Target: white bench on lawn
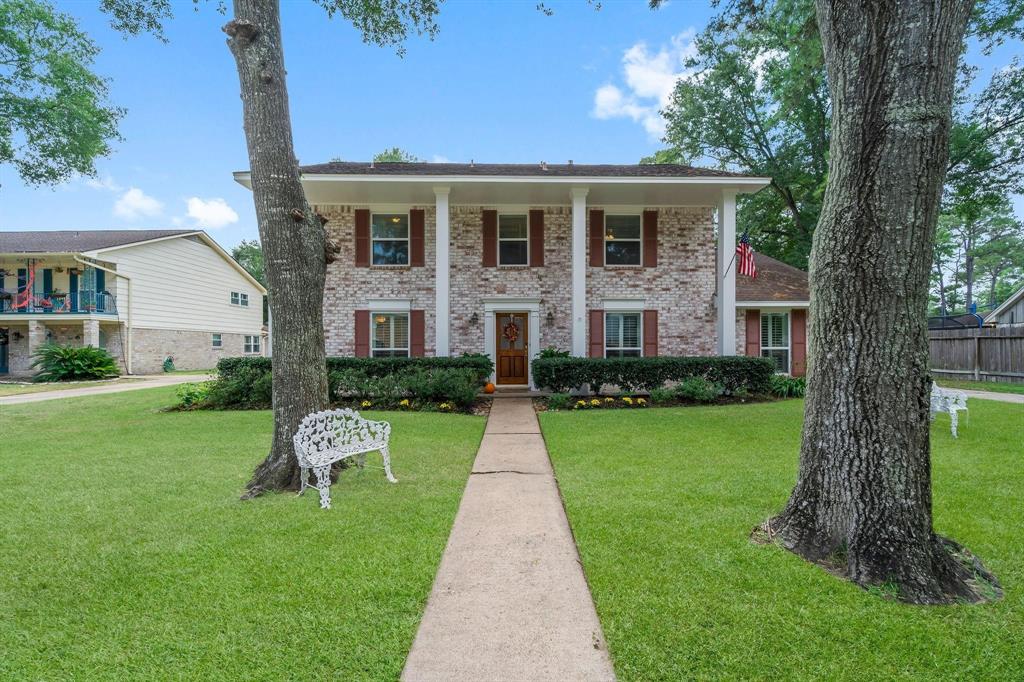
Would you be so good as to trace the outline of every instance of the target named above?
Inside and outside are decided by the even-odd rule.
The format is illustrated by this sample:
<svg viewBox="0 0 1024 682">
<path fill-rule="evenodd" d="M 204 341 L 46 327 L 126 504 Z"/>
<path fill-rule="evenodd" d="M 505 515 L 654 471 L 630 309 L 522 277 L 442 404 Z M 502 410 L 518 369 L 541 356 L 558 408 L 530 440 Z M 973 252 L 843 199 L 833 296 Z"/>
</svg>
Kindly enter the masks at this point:
<svg viewBox="0 0 1024 682">
<path fill-rule="evenodd" d="M 954 438 L 958 438 L 958 411 L 967 411 L 967 394 L 961 391 L 942 388 L 933 381 L 930 399 L 930 417 L 933 421 L 938 412 L 944 412 L 950 414 L 951 424 L 951 431 Z"/>
<path fill-rule="evenodd" d="M 321 508 L 330 509 L 330 473 L 332 464 L 347 458 L 354 458 L 360 468 L 364 468 L 367 453 L 380 451 L 383 458 L 383 467 L 387 480 L 392 483 L 398 483 L 390 468 L 389 442 L 391 427 L 388 422 L 367 420 L 353 409 L 337 409 L 308 414 L 303 420 L 293 438 L 294 448 L 301 470 L 300 496 L 307 487 L 312 487 L 309 482 L 309 473 L 311 468 L 316 477 L 315 487 L 319 490 Z"/>
</svg>

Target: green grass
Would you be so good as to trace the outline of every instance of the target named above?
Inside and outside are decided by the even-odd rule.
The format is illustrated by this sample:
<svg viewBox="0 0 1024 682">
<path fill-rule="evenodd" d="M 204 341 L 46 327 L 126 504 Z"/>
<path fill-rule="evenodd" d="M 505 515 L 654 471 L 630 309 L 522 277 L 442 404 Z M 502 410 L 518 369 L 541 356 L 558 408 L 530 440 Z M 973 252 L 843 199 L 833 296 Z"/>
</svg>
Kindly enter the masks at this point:
<svg viewBox="0 0 1024 682">
<path fill-rule="evenodd" d="M 31 383 L 20 383 L 8 381 L 0 382 L 0 397 L 12 395 L 18 395 L 98 386 L 129 383 L 141 380 L 130 378 L 121 378 L 109 380 L 61 382 Z"/>
<path fill-rule="evenodd" d="M 679 408 L 585 413 L 546 412 L 539 415 L 616 670 L 621 680 L 745 679 L 936 679 L 995 680 L 1024 679 L 1024 510 L 1023 409 L 1018 405 L 972 400 L 968 425 L 961 416 L 960 440 L 951 439 L 948 417 L 940 415 L 933 428 L 935 523 L 939 531 L 967 544 L 999 577 L 1007 594 L 1002 602 L 977 606 L 919 607 L 883 600 L 775 546 L 755 546 L 747 540 L 752 527 L 782 508 L 795 481 L 802 412 L 802 400 L 739 406 Z"/>
<path fill-rule="evenodd" d="M 938 378 L 937 382 L 941 387 L 962 390 L 974 390 L 996 392 L 1001 393 L 1024 394 L 1024 383 L 992 382 Z"/>
<path fill-rule="evenodd" d="M 238 497 L 255 464 L 264 456 L 271 432 L 270 412 L 158 412 L 173 400 L 174 387 L 92 397 L 0 408 L 0 653 L 0 679 L 313 679 L 384 680 L 398 677 L 417 627 L 483 430 L 483 418 L 447 414 L 371 413 L 393 422 L 393 465 L 399 484 L 388 484 L 380 470 L 346 471 L 332 489 L 333 510 L 320 511 L 315 490 L 300 498 L 288 493 L 240 503 Z"/>
</svg>

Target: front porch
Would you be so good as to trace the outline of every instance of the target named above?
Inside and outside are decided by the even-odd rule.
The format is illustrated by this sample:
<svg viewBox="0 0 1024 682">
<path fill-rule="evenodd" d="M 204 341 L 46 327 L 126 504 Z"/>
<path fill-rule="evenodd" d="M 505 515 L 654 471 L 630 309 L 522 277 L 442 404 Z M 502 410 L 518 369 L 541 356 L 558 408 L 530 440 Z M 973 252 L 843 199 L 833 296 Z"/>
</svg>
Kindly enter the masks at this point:
<svg viewBox="0 0 1024 682">
<path fill-rule="evenodd" d="M 122 371 L 126 371 L 126 359 L 122 341 L 124 330 L 118 320 L 102 320 L 90 315 L 30 315 L 19 314 L 10 316 L 0 315 L 0 376 L 29 377 L 34 373 L 31 367 L 32 357 L 38 348 L 47 343 L 77 346 L 89 345 L 105 349 L 114 357 Z"/>
</svg>

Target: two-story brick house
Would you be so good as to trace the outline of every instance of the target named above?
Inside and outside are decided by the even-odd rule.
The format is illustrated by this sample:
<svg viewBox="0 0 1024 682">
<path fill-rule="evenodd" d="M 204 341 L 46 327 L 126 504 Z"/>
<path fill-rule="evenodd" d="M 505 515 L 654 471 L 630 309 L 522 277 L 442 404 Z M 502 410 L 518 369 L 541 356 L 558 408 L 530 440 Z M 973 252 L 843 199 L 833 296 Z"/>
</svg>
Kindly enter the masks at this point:
<svg viewBox="0 0 1024 682">
<path fill-rule="evenodd" d="M 469 164 L 335 162 L 301 168 L 307 200 L 326 218 L 329 234 L 342 249 L 337 261 L 328 267 L 324 305 L 328 355 L 452 355 L 482 351 L 495 359 L 497 384 L 532 385 L 530 361 L 544 347 L 554 347 L 581 356 L 623 356 L 735 354 L 743 344 L 737 339 L 736 269 L 732 263 L 736 241 L 735 214 L 736 194 L 761 190 L 769 179 L 679 165 Z M 249 173 L 238 172 L 235 180 L 249 187 Z"/>
</svg>

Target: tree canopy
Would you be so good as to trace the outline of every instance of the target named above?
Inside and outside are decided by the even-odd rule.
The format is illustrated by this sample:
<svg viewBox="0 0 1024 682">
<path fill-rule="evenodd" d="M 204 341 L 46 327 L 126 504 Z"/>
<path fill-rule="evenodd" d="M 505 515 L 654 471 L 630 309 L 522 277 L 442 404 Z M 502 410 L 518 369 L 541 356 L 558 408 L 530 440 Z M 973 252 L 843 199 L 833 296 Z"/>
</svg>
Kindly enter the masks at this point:
<svg viewBox="0 0 1024 682">
<path fill-rule="evenodd" d="M 420 162 L 423 160 L 410 153 L 396 146 L 385 150 L 375 154 L 372 160 L 375 162 L 386 163 L 384 162 L 411 163 Z"/>
</svg>

